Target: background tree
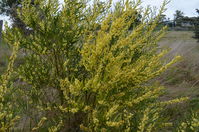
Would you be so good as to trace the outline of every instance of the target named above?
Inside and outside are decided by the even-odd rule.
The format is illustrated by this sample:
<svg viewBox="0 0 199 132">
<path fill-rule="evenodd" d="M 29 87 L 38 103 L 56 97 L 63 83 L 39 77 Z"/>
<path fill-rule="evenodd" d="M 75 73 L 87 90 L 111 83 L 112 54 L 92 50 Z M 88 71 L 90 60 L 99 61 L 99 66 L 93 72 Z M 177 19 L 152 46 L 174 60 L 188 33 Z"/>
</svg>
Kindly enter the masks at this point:
<svg viewBox="0 0 199 132">
<path fill-rule="evenodd" d="M 21 8 L 22 4 L 20 3 L 24 0 L 1 0 L 0 3 L 0 15 L 4 15 L 8 16 L 11 20 L 12 21 L 12 25 L 13 27 L 17 27 L 23 31 L 23 32 L 27 34 L 30 31 L 27 28 L 27 27 L 24 22 L 20 19 L 17 13 L 17 9 Z"/>
<path fill-rule="evenodd" d="M 165 23 L 163 22 L 167 21 L 166 15 L 164 14 L 162 14 L 160 19 L 160 23 Z"/>
<path fill-rule="evenodd" d="M 198 16 L 195 21 L 195 32 L 194 30 L 195 36 L 193 36 L 197 39 L 198 39 L 199 42 L 199 9 L 196 9 L 196 11 L 198 14 Z"/>
<path fill-rule="evenodd" d="M 176 25 L 177 26 L 181 26 L 182 19 L 184 18 L 184 13 L 182 11 L 178 10 L 177 9 L 174 15 L 174 21 Z"/>
</svg>

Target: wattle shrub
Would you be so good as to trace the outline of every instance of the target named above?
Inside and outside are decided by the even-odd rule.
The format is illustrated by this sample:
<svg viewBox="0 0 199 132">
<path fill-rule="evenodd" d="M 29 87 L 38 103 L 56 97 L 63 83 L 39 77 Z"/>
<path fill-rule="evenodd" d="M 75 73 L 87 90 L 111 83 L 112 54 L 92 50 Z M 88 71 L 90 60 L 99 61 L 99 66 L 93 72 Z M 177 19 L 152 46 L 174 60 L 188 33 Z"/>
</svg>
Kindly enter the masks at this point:
<svg viewBox="0 0 199 132">
<path fill-rule="evenodd" d="M 12 104 L 17 110 L 17 115 L 27 119 L 29 126 L 25 126 L 25 130 L 54 131 L 138 131 L 143 132 L 164 129 L 170 124 L 161 114 L 162 110 L 166 105 L 177 102 L 181 102 L 185 98 L 162 102 L 158 98 L 163 92 L 163 87 L 151 80 L 163 72 L 171 65 L 177 61 L 179 56 L 167 63 L 161 59 L 168 52 L 159 48 L 157 43 L 165 33 L 165 27 L 158 31 L 156 29 L 162 14 L 165 10 L 166 0 L 160 9 L 159 14 L 155 15 L 151 12 L 150 8 L 143 9 L 140 7 L 141 1 L 135 2 L 127 0 L 119 2 L 113 8 L 111 1 L 103 2 L 96 0 L 89 3 L 84 0 L 65 0 L 61 7 L 58 0 L 24 0 L 18 10 L 18 16 L 26 25 L 30 32 L 27 33 L 16 27 L 6 27 L 4 34 L 5 41 L 11 46 L 17 43 L 19 47 L 19 51 L 24 54 L 24 61 L 20 66 L 15 68 L 13 80 L 18 81 L 16 100 Z M 11 74 L 9 69 L 7 73 Z M 3 80 L 9 80 L 9 77 Z"/>
</svg>

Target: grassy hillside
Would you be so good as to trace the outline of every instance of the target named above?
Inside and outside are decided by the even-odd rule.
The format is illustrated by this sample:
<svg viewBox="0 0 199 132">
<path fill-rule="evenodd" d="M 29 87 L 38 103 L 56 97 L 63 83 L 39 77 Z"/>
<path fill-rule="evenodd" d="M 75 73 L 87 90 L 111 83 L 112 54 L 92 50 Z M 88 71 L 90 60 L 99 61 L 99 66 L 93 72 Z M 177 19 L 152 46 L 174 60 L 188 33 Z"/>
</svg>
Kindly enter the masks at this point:
<svg viewBox="0 0 199 132">
<path fill-rule="evenodd" d="M 167 115 L 172 117 L 174 122 L 178 123 L 181 119 L 186 118 L 190 119 L 190 111 L 199 109 L 199 43 L 192 37 L 194 36 L 193 32 L 187 31 L 169 31 L 159 44 L 160 44 L 160 46 L 165 48 L 169 48 L 170 50 L 169 54 L 165 58 L 169 60 L 175 56 L 178 55 L 182 56 L 182 60 L 181 61 L 177 63 L 171 68 L 161 75 L 159 79 L 161 83 L 165 86 L 166 90 L 166 94 L 161 98 L 165 100 L 172 99 L 178 97 L 185 97 L 185 96 L 190 98 L 190 100 L 184 103 L 172 106 L 167 108 L 166 113 Z"/>
<path fill-rule="evenodd" d="M 193 32 L 187 31 L 171 31 L 167 33 L 167 34 L 161 41 L 160 43 L 161 47 L 169 48 L 170 50 L 169 54 L 167 55 L 167 59 L 169 59 L 176 55 L 178 55 L 182 56 L 182 60 L 176 64 L 161 77 L 161 81 L 168 89 L 168 96 L 174 97 L 183 96 L 191 96 L 191 97 L 199 95 L 199 73 L 199 43 L 192 37 L 194 36 Z"/>
</svg>

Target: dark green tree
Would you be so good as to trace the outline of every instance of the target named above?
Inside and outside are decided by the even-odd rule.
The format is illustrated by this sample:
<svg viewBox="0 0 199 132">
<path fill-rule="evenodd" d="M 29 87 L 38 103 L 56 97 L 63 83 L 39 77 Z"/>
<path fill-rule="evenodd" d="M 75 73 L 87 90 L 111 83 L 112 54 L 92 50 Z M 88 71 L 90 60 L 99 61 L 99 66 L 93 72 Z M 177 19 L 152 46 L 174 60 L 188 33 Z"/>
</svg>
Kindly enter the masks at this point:
<svg viewBox="0 0 199 132">
<path fill-rule="evenodd" d="M 29 32 L 30 32 L 27 28 L 27 27 L 23 21 L 19 18 L 17 11 L 17 9 L 21 8 L 22 4 L 21 6 L 21 2 L 24 0 L 1 0 L 0 3 L 0 15 L 4 15 L 9 16 L 12 21 L 12 25 L 13 27 L 17 27 L 21 29 L 22 31 L 26 33 Z"/>
<path fill-rule="evenodd" d="M 194 30 L 195 36 L 193 36 L 197 39 L 198 39 L 199 42 L 199 9 L 196 9 L 196 11 L 198 14 L 198 16 L 195 21 L 195 32 Z"/>
<path fill-rule="evenodd" d="M 176 25 L 177 26 L 181 26 L 181 22 L 184 17 L 184 13 L 182 11 L 178 10 L 177 9 L 174 15 L 174 21 Z"/>
</svg>

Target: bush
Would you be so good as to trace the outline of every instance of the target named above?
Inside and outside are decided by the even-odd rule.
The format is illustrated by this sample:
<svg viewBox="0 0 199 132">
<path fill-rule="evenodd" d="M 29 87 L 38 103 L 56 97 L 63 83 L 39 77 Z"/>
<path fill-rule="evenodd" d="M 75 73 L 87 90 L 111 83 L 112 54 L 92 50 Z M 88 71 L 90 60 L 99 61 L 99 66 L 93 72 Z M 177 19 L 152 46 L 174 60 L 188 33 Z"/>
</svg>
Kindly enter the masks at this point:
<svg viewBox="0 0 199 132">
<path fill-rule="evenodd" d="M 24 62 L 18 67 L 14 69 L 15 73 L 14 80 L 18 81 L 17 95 L 15 103 L 19 115 L 25 118 L 29 119 L 30 129 L 26 126 L 25 130 L 56 131 L 141 131 L 155 131 L 167 127 L 167 121 L 161 116 L 161 112 L 165 105 L 184 100 L 184 98 L 166 102 L 160 102 L 158 98 L 163 93 L 163 88 L 151 80 L 167 69 L 171 65 L 177 61 L 178 57 L 167 64 L 161 59 L 167 52 L 159 49 L 157 43 L 164 34 L 166 29 L 165 27 L 158 31 L 156 29 L 167 2 L 165 1 L 159 12 L 159 14 L 155 16 L 151 13 L 149 8 L 143 10 L 140 6 L 141 1 L 135 2 L 126 0 L 126 1 L 115 4 L 121 8 L 112 8 L 112 2 L 101 2 L 96 0 L 91 3 L 87 3 L 83 0 L 65 1 L 61 8 L 57 0 L 24 0 L 18 11 L 19 18 L 27 25 L 31 31 L 29 34 L 25 34 L 22 30 L 16 27 L 6 27 L 4 34 L 4 38 L 8 44 L 19 43 L 19 47 L 25 55 Z"/>
</svg>

